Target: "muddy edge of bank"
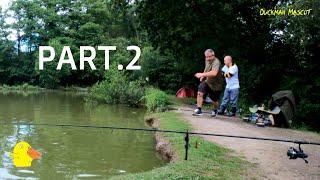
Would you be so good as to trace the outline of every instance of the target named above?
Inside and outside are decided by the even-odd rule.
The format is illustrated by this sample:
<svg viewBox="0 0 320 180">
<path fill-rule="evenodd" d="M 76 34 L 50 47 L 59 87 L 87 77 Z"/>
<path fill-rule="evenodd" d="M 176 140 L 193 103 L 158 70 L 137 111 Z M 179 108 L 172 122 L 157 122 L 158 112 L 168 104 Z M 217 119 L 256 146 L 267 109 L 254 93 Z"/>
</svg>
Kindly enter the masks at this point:
<svg viewBox="0 0 320 180">
<path fill-rule="evenodd" d="M 178 157 L 177 153 L 175 153 L 169 141 L 164 138 L 159 132 L 155 132 L 156 147 L 156 151 L 160 153 L 163 158 L 167 161 L 171 163 L 177 162 L 178 161 Z M 160 124 L 160 120 L 154 116 L 152 115 L 147 115 L 144 119 L 147 125 L 153 128 L 158 128 Z"/>
</svg>

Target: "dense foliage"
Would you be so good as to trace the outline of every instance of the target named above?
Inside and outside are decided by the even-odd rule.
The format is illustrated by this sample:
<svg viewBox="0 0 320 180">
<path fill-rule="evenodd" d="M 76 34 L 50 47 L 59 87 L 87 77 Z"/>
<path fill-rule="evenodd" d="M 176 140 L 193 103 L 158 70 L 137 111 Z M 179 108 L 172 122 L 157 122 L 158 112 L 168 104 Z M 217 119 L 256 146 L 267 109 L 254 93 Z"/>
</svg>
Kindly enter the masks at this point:
<svg viewBox="0 0 320 180">
<path fill-rule="evenodd" d="M 319 80 L 320 72 L 316 70 L 320 57 L 320 18 L 319 14 L 320 2 L 316 0 L 276 1 L 263 0 L 259 1 L 229 1 L 225 2 L 204 0 L 199 1 L 189 0 L 185 1 L 181 0 L 172 1 L 168 0 L 157 1 L 151 0 L 142 0 L 139 4 L 138 12 L 142 27 L 147 31 L 149 39 L 154 47 L 159 48 L 162 55 L 171 55 L 174 60 L 169 67 L 174 67 L 167 77 L 173 76 L 178 83 L 176 89 L 183 85 L 189 85 L 196 87 L 196 81 L 192 78 L 192 74 L 197 71 L 201 71 L 203 67 L 203 51 L 207 48 L 213 48 L 221 61 L 226 53 L 232 55 L 240 70 L 241 96 L 240 101 L 244 102 L 255 103 L 263 102 L 278 90 L 289 89 L 293 91 L 298 105 L 298 110 L 296 114 L 296 123 L 304 122 L 320 129 L 319 119 L 320 115 L 319 111 L 320 105 Z M 259 12 L 260 8 L 269 9 L 312 9 L 312 13 L 307 16 L 261 16 Z M 167 89 L 173 84 L 165 84 Z"/>
<path fill-rule="evenodd" d="M 168 95 L 164 92 L 158 89 L 152 88 L 150 88 L 146 90 L 146 93 L 144 97 L 145 104 L 149 112 L 161 112 L 167 110 L 168 110 L 170 103 L 171 103 Z"/>
<path fill-rule="evenodd" d="M 90 86 L 94 85 L 91 92 L 97 92 L 96 96 L 100 96 L 106 102 L 113 101 L 108 96 L 118 97 L 117 102 L 122 102 L 124 98 L 140 102 L 139 98 L 132 98 L 121 97 L 120 93 L 135 94 L 139 97 L 140 90 L 133 90 L 147 78 L 149 84 L 158 87 L 167 92 L 174 92 L 182 86 L 197 87 L 197 80 L 192 76 L 195 72 L 203 70 L 204 62 L 203 53 L 206 48 L 213 48 L 220 61 L 226 53 L 232 55 L 240 70 L 241 92 L 240 100 L 251 104 L 262 102 L 275 92 L 284 89 L 292 89 L 298 103 L 297 122 L 303 122 L 320 129 L 319 121 L 320 95 L 318 89 L 320 85 L 320 71 L 316 71 L 320 54 L 320 18 L 319 14 L 320 2 L 316 0 L 279 0 L 273 1 L 267 0 L 255 1 L 243 0 L 239 1 L 181 0 L 139 0 L 135 1 L 125 0 L 110 1 L 106 0 L 14 0 L 8 10 L 1 10 L 0 19 L 0 84 L 16 85 L 25 83 L 50 88 L 75 85 L 80 86 Z M 87 66 L 85 70 L 79 70 L 75 71 L 66 66 L 60 72 L 55 69 L 63 46 L 70 46 L 78 68 L 79 62 L 79 47 L 83 45 L 96 47 L 100 45 L 112 45 L 117 46 L 117 51 L 111 53 L 110 60 L 112 67 L 116 67 L 117 63 L 127 64 L 135 55 L 125 50 L 127 45 L 137 45 L 141 47 L 142 54 L 138 62 L 142 67 L 142 71 L 134 71 L 112 72 L 104 70 L 104 55 L 100 52 L 94 61 L 97 70 L 93 71 Z M 57 56 L 55 62 L 47 63 L 44 71 L 38 71 L 38 49 L 39 45 L 50 45 L 55 48 Z M 312 9 L 311 14 L 307 16 L 263 16 L 259 14 L 260 8 L 269 9 Z M 14 23 L 5 23 L 8 18 L 14 19 Z M 132 90 L 122 90 L 127 88 Z"/>
<path fill-rule="evenodd" d="M 90 88 L 89 95 L 87 100 L 113 104 L 126 104 L 132 106 L 138 106 L 142 104 L 142 99 L 145 93 L 145 86 L 143 81 L 139 80 L 129 81 L 127 76 L 124 72 L 114 70 L 110 70 L 103 81 L 99 82 L 95 84 Z"/>
</svg>

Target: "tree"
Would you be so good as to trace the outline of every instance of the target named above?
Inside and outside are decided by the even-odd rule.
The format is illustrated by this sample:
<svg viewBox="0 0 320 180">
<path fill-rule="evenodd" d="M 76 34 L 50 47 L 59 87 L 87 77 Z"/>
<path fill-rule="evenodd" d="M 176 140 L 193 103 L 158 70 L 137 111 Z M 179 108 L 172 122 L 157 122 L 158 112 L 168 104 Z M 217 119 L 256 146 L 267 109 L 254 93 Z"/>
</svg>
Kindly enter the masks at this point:
<svg viewBox="0 0 320 180">
<path fill-rule="evenodd" d="M 281 16 L 273 18 L 271 24 L 274 29 L 274 41 L 270 45 L 269 52 L 273 61 L 277 63 L 278 68 L 281 69 L 281 77 L 280 75 L 281 83 L 278 88 L 285 89 L 292 89 L 298 102 L 297 123 L 305 122 L 315 128 L 320 129 L 319 120 L 320 115 L 319 111 L 320 103 L 320 95 L 317 90 L 320 86 L 320 73 L 317 69 L 319 64 L 320 54 L 320 15 L 318 10 L 320 7 L 320 2 L 315 0 L 301 1 L 303 0 L 298 0 L 286 5 L 284 4 L 280 5 L 281 8 L 292 9 L 312 9 L 310 15 L 304 16 Z"/>
</svg>

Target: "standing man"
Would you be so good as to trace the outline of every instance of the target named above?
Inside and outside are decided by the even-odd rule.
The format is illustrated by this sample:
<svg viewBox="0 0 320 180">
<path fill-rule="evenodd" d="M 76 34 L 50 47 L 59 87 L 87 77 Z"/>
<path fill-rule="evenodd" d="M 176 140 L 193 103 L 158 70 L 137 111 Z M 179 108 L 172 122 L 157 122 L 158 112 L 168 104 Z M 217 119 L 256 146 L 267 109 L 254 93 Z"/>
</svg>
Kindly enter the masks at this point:
<svg viewBox="0 0 320 180">
<path fill-rule="evenodd" d="M 221 72 L 220 71 L 220 66 L 221 64 L 218 58 L 216 58 L 213 50 L 211 49 L 207 49 L 204 54 L 205 54 L 205 68 L 203 73 L 196 73 L 195 76 L 196 77 L 200 80 L 200 83 L 198 87 L 197 100 L 197 110 L 196 108 L 193 114 L 194 115 L 199 116 L 203 114 L 201 109 L 203 104 L 204 99 L 208 94 L 209 96 L 213 102 L 213 106 L 212 117 L 216 116 L 219 105 L 218 101 L 220 97 L 220 95 L 223 89 L 223 77 Z"/>
<path fill-rule="evenodd" d="M 237 65 L 233 63 L 232 56 L 228 55 L 224 57 L 224 62 L 225 66 L 222 69 L 222 74 L 224 75 L 226 82 L 226 87 L 225 89 L 223 98 L 218 114 L 224 114 L 225 110 L 230 102 L 231 108 L 231 112 L 230 116 L 236 116 L 237 108 L 237 104 L 239 93 L 240 88 L 238 74 L 238 69 Z"/>
</svg>

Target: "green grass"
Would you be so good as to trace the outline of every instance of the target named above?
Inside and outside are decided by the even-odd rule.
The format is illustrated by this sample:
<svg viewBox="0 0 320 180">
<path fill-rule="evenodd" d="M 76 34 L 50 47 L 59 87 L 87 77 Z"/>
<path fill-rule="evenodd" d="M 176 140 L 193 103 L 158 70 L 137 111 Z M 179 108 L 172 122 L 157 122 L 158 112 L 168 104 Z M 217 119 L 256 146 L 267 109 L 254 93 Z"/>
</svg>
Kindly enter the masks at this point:
<svg viewBox="0 0 320 180">
<path fill-rule="evenodd" d="M 190 141 L 189 158 L 186 162 L 184 159 L 185 150 L 184 149 L 184 135 L 180 134 L 162 133 L 162 136 L 170 142 L 174 151 L 178 154 L 178 161 L 174 163 L 170 163 L 163 167 L 153 169 L 153 170 L 146 172 L 113 177 L 113 179 L 247 179 L 246 175 L 248 167 L 253 165 L 239 157 L 232 156 L 230 152 L 232 151 L 214 144 L 199 137 L 191 136 Z M 172 112 L 166 112 L 162 113 L 158 113 L 153 115 L 160 120 L 160 129 L 178 130 L 183 131 L 192 129 L 187 123 L 182 120 L 179 114 Z M 198 148 L 194 148 L 196 143 L 199 143 Z"/>
<path fill-rule="evenodd" d="M 23 83 L 25 84 L 10 86 L 6 85 L 0 86 L 0 93 L 5 94 L 5 95 L 11 93 L 21 94 L 25 96 L 33 94 L 35 94 L 39 93 L 42 89 L 40 87 L 27 84 L 28 83 Z"/>
<path fill-rule="evenodd" d="M 51 89 L 42 88 L 38 86 L 34 86 L 27 83 L 23 83 L 25 84 L 9 86 L 10 85 L 0 85 L 0 93 L 4 94 L 5 95 L 10 93 L 19 94 L 25 96 L 36 94 L 40 93 L 44 91 L 53 90 Z M 61 87 L 58 89 L 56 90 L 63 91 L 67 91 L 81 93 L 87 93 L 88 88 L 83 88 L 74 86 L 70 86 L 68 87 Z"/>
</svg>

